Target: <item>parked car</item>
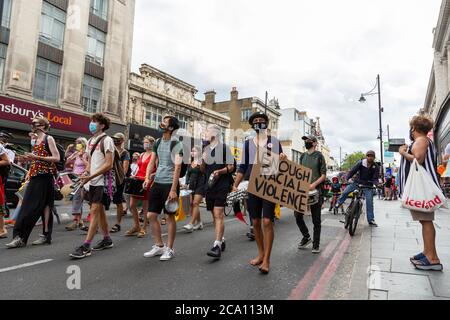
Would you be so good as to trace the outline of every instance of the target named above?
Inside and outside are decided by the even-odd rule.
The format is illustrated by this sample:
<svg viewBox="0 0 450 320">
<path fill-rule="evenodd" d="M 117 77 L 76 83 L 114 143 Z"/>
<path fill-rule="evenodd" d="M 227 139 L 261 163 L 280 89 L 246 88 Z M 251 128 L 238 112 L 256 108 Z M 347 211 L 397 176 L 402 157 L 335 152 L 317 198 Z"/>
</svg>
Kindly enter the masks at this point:
<svg viewBox="0 0 450 320">
<path fill-rule="evenodd" d="M 15 164 L 11 164 L 11 170 L 6 183 L 5 190 L 6 203 L 12 207 L 16 207 L 19 201 L 19 199 L 16 194 L 16 193 L 20 188 L 22 184 L 25 180 L 27 174 L 27 170 Z"/>
</svg>

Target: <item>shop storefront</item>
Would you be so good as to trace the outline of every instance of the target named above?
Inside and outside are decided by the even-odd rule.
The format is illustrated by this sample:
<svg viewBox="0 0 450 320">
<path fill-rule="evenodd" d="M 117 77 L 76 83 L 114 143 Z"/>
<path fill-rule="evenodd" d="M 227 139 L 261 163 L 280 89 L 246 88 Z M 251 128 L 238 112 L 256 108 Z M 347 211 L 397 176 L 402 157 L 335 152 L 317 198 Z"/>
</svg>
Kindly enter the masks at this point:
<svg viewBox="0 0 450 320">
<path fill-rule="evenodd" d="M 444 151 L 446 146 L 450 143 L 450 100 L 447 100 L 438 116 L 436 121 L 435 140 L 438 152 L 439 161 L 441 161 L 442 156 L 442 152 Z"/>
<path fill-rule="evenodd" d="M 14 137 L 10 143 L 22 146 L 26 148 L 30 148 L 30 140 L 28 135 L 30 130 L 31 119 L 36 116 L 44 116 L 49 120 L 51 128 L 49 133 L 56 139 L 56 141 L 64 146 L 74 142 L 75 139 L 81 136 L 88 138 L 90 135 L 89 129 L 90 117 L 61 110 L 39 105 L 25 101 L 3 96 L 0 96 L 0 129 L 10 132 Z M 116 124 L 112 124 L 111 128 L 107 134 L 113 134 L 117 132 L 125 133 L 126 126 Z"/>
<path fill-rule="evenodd" d="M 162 133 L 152 128 L 144 126 L 134 124 L 130 124 L 128 127 L 129 136 L 128 145 L 126 146 L 131 153 L 136 152 L 141 153 L 145 151 L 143 147 L 143 139 L 147 136 L 151 136 L 156 139 L 162 137 Z"/>
</svg>

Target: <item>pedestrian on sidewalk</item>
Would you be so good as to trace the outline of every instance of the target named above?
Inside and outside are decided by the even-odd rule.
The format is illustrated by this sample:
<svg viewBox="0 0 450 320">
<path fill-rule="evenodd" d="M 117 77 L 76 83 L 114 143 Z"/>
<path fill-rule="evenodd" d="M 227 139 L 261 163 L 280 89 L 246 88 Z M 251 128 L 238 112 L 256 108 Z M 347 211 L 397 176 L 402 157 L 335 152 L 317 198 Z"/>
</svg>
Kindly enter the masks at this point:
<svg viewBox="0 0 450 320">
<path fill-rule="evenodd" d="M 125 139 L 125 135 L 122 133 L 116 133 L 113 137 L 113 139 L 117 153 L 116 154 L 120 160 L 119 162 L 123 169 L 125 177 L 129 177 L 131 172 L 130 163 L 130 155 L 128 151 L 124 149 Z M 126 202 L 124 196 L 125 178 L 123 183 L 117 186 L 115 192 L 113 196 L 113 202 L 116 206 L 117 210 L 116 220 L 116 224 L 111 228 L 110 233 L 116 233 L 121 231 L 121 224 L 125 211 L 124 205 Z"/>
<path fill-rule="evenodd" d="M 168 261 L 174 258 L 175 253 L 174 248 L 174 244 L 176 233 L 176 221 L 175 216 L 177 209 L 173 211 L 170 208 L 172 203 L 178 203 L 180 190 L 179 181 L 182 168 L 183 156 L 183 144 L 172 135 L 180 128 L 179 120 L 175 117 L 169 115 L 164 117 L 159 129 L 163 133 L 163 137 L 157 140 L 153 148 L 150 164 L 148 166 L 145 178 L 144 190 L 151 186 L 149 197 L 149 204 L 148 213 L 151 226 L 154 243 L 152 249 L 144 254 L 145 259 L 160 256 L 160 261 Z M 168 239 L 167 246 L 163 243 L 161 228 L 158 217 L 163 211 L 167 213 L 168 231 Z M 158 163 L 154 180 L 152 174 L 154 170 L 156 163 Z"/>
<path fill-rule="evenodd" d="M 70 161 L 73 162 L 73 169 L 72 174 L 77 177 L 81 178 L 89 164 L 88 159 L 88 155 L 86 151 L 87 147 L 87 141 L 84 137 L 79 137 L 75 143 L 75 147 L 77 152 L 72 154 L 66 161 Z M 72 208 L 73 222 L 64 228 L 68 231 L 73 231 L 78 228 L 82 230 L 85 228 L 82 218 L 83 211 L 84 193 L 84 188 L 80 187 L 77 192 L 77 193 L 73 195 L 72 202 Z"/>
<path fill-rule="evenodd" d="M 60 155 L 53 137 L 48 135 L 50 127 L 48 119 L 44 117 L 39 116 L 32 119 L 32 153 L 27 153 L 22 158 L 23 161 L 31 162 L 30 170 L 28 174 L 29 182 L 25 192 L 20 214 L 15 224 L 13 234 L 13 241 L 5 246 L 11 249 L 16 248 L 25 247 L 28 241 L 30 235 L 39 218 L 42 220 L 43 232 L 39 239 L 32 243 L 38 245 L 51 244 L 52 239 L 53 219 L 53 215 L 50 210 L 54 205 L 54 181 L 57 171 L 55 164 L 60 161 Z"/>
<path fill-rule="evenodd" d="M 70 255 L 73 259 L 82 259 L 91 255 L 92 251 L 99 251 L 112 248 L 113 246 L 109 231 L 105 207 L 108 207 L 113 195 L 113 183 L 114 175 L 113 168 L 115 148 L 112 138 L 104 134 L 109 128 L 111 123 L 109 118 L 102 114 L 93 114 L 89 127 L 92 137 L 88 142 L 89 165 L 86 170 L 85 174 L 81 177 L 82 185 L 89 185 L 88 194 L 88 200 L 90 204 L 90 210 L 91 220 L 85 242 Z M 97 232 L 99 227 L 103 234 L 103 239 L 95 246 L 91 249 L 92 242 Z"/>
<path fill-rule="evenodd" d="M 437 165 L 437 153 L 433 141 L 426 136 L 434 128 L 434 122 L 429 116 L 415 116 L 410 123 L 410 138 L 412 142 L 409 146 L 407 145 L 400 147 L 399 152 L 402 157 L 399 175 L 400 185 L 400 194 L 402 194 L 407 181 L 412 162 L 416 159 L 425 169 L 430 175 L 434 183 L 439 187 L 439 179 L 436 171 Z M 442 271 L 443 267 L 437 253 L 435 240 L 436 236 L 436 231 L 434 226 L 435 212 L 429 212 L 427 213 L 411 210 L 413 221 L 419 221 L 422 226 L 422 230 L 424 251 L 410 258 L 411 263 L 418 269 L 423 270 L 429 270 Z"/>
<path fill-rule="evenodd" d="M 305 249 L 313 241 L 313 246 L 312 253 L 316 254 L 320 253 L 321 221 L 321 214 L 323 199 L 323 184 L 326 180 L 326 175 L 327 171 L 325 158 L 321 152 L 317 151 L 318 141 L 314 135 L 309 135 L 302 138 L 304 141 L 307 152 L 302 155 L 300 159 L 300 165 L 304 166 L 312 170 L 312 182 L 309 190 L 319 192 L 319 202 L 311 206 L 312 221 L 314 226 L 313 235 L 313 240 L 311 240 L 309 231 L 304 220 L 304 214 L 299 212 L 295 212 L 296 223 L 303 237 L 299 245 L 299 249 Z"/>
<path fill-rule="evenodd" d="M 200 211 L 200 204 L 205 196 L 206 190 L 206 179 L 205 174 L 201 171 L 202 157 L 202 151 L 200 147 L 194 146 L 191 151 L 191 163 L 187 170 L 186 177 L 186 184 L 188 188 L 193 193 L 190 195 L 191 201 L 190 210 L 191 216 L 191 220 L 188 224 L 183 227 L 187 232 L 191 232 L 203 229 L 203 224 L 201 220 Z"/>
<path fill-rule="evenodd" d="M 206 176 L 207 182 L 206 200 L 207 210 L 212 213 L 215 232 L 215 240 L 212 248 L 206 254 L 214 259 L 220 259 L 222 254 L 226 247 L 224 235 L 225 230 L 224 219 L 224 213 L 226 205 L 227 196 L 231 191 L 233 185 L 232 174 L 235 172 L 236 166 L 234 157 L 229 147 L 225 144 L 221 142 L 221 129 L 216 125 L 208 125 L 206 132 L 206 139 L 209 145 L 204 148 L 203 155 L 203 162 L 201 167 Z"/>
<path fill-rule="evenodd" d="M 377 185 L 380 177 L 380 167 L 375 163 L 376 153 L 371 150 L 366 153 L 366 158 L 358 162 L 351 170 L 347 175 L 347 180 L 349 180 L 358 173 L 358 177 L 353 183 L 349 184 L 340 198 L 336 207 L 342 206 L 349 194 L 356 190 L 358 187 L 358 185 L 370 186 Z M 373 189 L 365 189 L 364 191 L 366 203 L 367 219 L 370 226 L 374 227 L 378 226 L 375 221 L 373 198 Z"/>
<path fill-rule="evenodd" d="M 253 231 L 258 250 L 258 254 L 256 258 L 250 261 L 251 266 L 257 266 L 262 274 L 268 274 L 270 269 L 270 260 L 274 237 L 274 230 L 275 210 L 276 204 L 248 193 L 247 206 L 250 217 L 253 223 Z M 237 175 L 232 192 L 237 192 L 240 183 L 243 180 L 249 181 L 253 169 L 254 159 L 260 159 L 270 151 L 275 155 L 279 155 L 281 161 L 288 159 L 282 152 L 282 148 L 281 144 L 275 137 L 268 135 L 269 119 L 266 114 L 258 112 L 250 116 L 249 123 L 256 132 L 256 138 L 245 141 L 243 151 L 243 158 L 237 171 Z"/>
<path fill-rule="evenodd" d="M 4 212 L 6 201 L 5 196 L 5 192 L 3 180 L 7 177 L 7 172 L 6 174 L 7 169 L 10 165 L 10 162 L 6 151 L 2 144 L 0 144 L 0 200 L 0 239 L 6 238 L 7 236 L 7 231 L 5 227 L 4 221 L 4 217 L 5 211 Z"/>
</svg>

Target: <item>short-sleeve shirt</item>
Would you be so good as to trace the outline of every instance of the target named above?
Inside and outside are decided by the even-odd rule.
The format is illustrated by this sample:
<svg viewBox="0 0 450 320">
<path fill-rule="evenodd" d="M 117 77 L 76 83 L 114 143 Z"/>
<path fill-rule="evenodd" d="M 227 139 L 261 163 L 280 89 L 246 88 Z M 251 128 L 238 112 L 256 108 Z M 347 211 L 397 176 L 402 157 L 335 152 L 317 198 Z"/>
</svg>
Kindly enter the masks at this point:
<svg viewBox="0 0 450 320">
<path fill-rule="evenodd" d="M 160 142 L 155 144 L 153 148 L 153 152 L 157 153 L 158 159 L 158 166 L 156 172 L 154 183 L 170 185 L 173 183 L 173 179 L 175 168 L 175 155 L 183 156 L 183 148 L 182 144 L 178 141 L 173 144 L 173 140 L 165 140 L 161 138 Z M 174 148 L 171 151 L 171 146 Z"/>
<path fill-rule="evenodd" d="M 120 157 L 120 161 L 122 165 L 126 161 L 130 161 L 130 154 L 127 150 L 123 150 Z M 131 174 L 131 169 L 129 165 L 128 169 L 129 170 L 125 173 L 128 178 Z"/>
<path fill-rule="evenodd" d="M 105 161 L 105 154 L 111 151 L 113 158 L 114 156 L 115 146 L 112 138 L 108 136 L 102 142 L 98 144 L 95 150 L 92 155 L 90 162 L 90 173 L 91 175 L 99 171 L 100 168 L 104 165 Z M 89 182 L 91 186 L 104 186 L 104 176 L 100 175 Z M 102 135 L 96 138 L 91 138 L 88 143 L 88 154 L 91 155 L 93 148 L 97 141 L 105 135 Z M 105 153 L 102 152 L 101 143 L 104 147 L 103 149 Z"/>
<path fill-rule="evenodd" d="M 207 181 L 211 175 L 214 171 L 223 169 L 228 165 L 234 165 L 234 157 L 229 147 L 222 143 L 220 143 L 212 149 L 211 146 L 207 146 L 204 151 L 206 155 L 206 165 L 205 169 L 206 179 Z M 214 192 L 220 192 L 224 189 L 227 193 L 230 186 L 229 177 L 225 174 L 220 176 L 214 187 Z M 224 156 L 224 150 L 226 154 Z"/>
<path fill-rule="evenodd" d="M 322 153 L 318 151 L 316 151 L 311 154 L 307 153 L 307 152 L 302 155 L 301 158 L 300 165 L 311 169 L 312 171 L 312 178 L 311 183 L 313 183 L 319 179 L 322 175 L 326 175 L 327 170 L 326 163 L 325 159 Z"/>
</svg>

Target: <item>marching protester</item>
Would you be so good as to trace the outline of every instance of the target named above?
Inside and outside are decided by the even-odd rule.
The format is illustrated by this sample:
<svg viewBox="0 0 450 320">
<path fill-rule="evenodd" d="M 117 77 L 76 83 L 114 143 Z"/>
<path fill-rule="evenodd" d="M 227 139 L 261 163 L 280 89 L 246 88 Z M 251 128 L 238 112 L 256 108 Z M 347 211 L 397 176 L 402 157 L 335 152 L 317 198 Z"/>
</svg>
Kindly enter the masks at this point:
<svg viewBox="0 0 450 320">
<path fill-rule="evenodd" d="M 137 173 L 139 169 L 138 163 L 139 157 L 140 159 L 140 154 L 138 152 L 134 152 L 136 153 L 133 153 L 132 161 L 130 165 L 131 173 L 130 171 L 130 176 L 136 176 Z"/>
<path fill-rule="evenodd" d="M 192 191 L 191 198 L 191 204 L 190 209 L 192 218 L 190 222 L 183 227 L 186 231 L 191 232 L 203 229 L 203 224 L 201 220 L 200 211 L 200 204 L 205 196 L 206 178 L 200 167 L 202 163 L 202 151 L 200 147 L 194 146 L 191 152 L 191 163 L 187 170 L 186 177 L 186 184 L 188 187 L 188 189 Z"/>
<path fill-rule="evenodd" d="M 130 206 L 130 210 L 133 216 L 134 226 L 130 230 L 126 232 L 126 236 L 136 236 L 139 238 L 145 237 L 147 232 L 148 220 L 147 216 L 149 200 L 149 186 L 144 187 L 143 185 L 146 177 L 148 167 L 153 157 L 153 147 L 155 143 L 155 139 L 149 135 L 143 138 L 143 144 L 145 152 L 140 155 L 137 162 L 137 171 L 133 178 L 136 178 L 130 183 L 134 183 L 137 185 L 134 189 L 136 193 L 131 195 Z M 144 224 L 141 228 L 139 217 L 139 213 L 137 208 L 139 201 L 141 201 L 144 214 Z"/>
<path fill-rule="evenodd" d="M 79 137 L 75 143 L 75 148 L 77 152 L 72 154 L 67 160 L 73 162 L 73 169 L 72 174 L 78 178 L 82 176 L 86 170 L 89 164 L 88 159 L 88 155 L 86 151 L 87 147 L 87 141 L 84 137 Z M 73 222 L 66 227 L 66 231 L 73 231 L 78 228 L 82 230 L 85 229 L 82 218 L 83 210 L 84 188 L 78 188 L 78 191 L 73 195 L 72 202 L 72 208 Z"/>
<path fill-rule="evenodd" d="M 90 206 L 91 221 L 85 242 L 72 253 L 69 256 L 75 259 L 82 259 L 91 255 L 92 251 L 98 251 L 111 248 L 113 247 L 113 243 L 110 237 L 107 219 L 106 216 L 105 207 L 108 206 L 112 196 L 113 179 L 112 174 L 115 148 L 114 143 L 111 137 L 107 136 L 104 132 L 108 130 L 110 126 L 110 119 L 102 114 L 94 114 L 91 118 L 91 122 L 89 127 L 92 137 L 88 142 L 88 147 L 89 165 L 85 173 L 81 178 L 82 184 L 89 186 L 88 199 Z M 91 249 L 91 244 L 99 227 L 103 234 L 103 239 L 96 246 Z"/>
<path fill-rule="evenodd" d="M 0 239 L 7 238 L 7 231 L 5 227 L 4 221 L 5 207 L 6 202 L 5 195 L 5 185 L 3 181 L 6 177 L 8 168 L 10 166 L 10 162 L 3 144 L 0 144 Z"/>
<path fill-rule="evenodd" d="M 253 226 L 254 237 L 256 241 L 258 249 L 258 256 L 249 262 L 252 266 L 258 266 L 261 273 L 268 274 L 270 267 L 270 259 L 274 238 L 274 228 L 275 210 L 276 204 L 248 193 L 247 207 Z M 267 115 L 263 113 L 257 112 L 250 117 L 249 122 L 252 127 L 256 132 L 256 138 L 245 141 L 243 152 L 244 155 L 241 163 L 237 171 L 237 176 L 233 188 L 234 192 L 238 191 L 239 184 L 244 180 L 249 180 L 252 172 L 254 159 L 260 159 L 262 155 L 271 152 L 275 155 L 279 155 L 280 160 L 286 160 L 287 156 L 283 153 L 281 143 L 274 137 L 268 134 L 267 129 L 269 125 L 269 119 Z"/>
<path fill-rule="evenodd" d="M 154 245 L 150 251 L 145 253 L 143 257 L 150 258 L 160 256 L 160 261 L 167 261 L 173 259 L 175 254 L 174 249 L 174 244 L 176 233 L 176 223 L 175 216 L 177 209 L 172 210 L 172 204 L 178 203 L 179 193 L 180 189 L 179 182 L 183 158 L 183 148 L 182 143 L 172 138 L 174 132 L 180 128 L 179 122 L 177 118 L 173 116 L 165 116 L 160 126 L 160 131 L 163 132 L 163 137 L 157 141 L 153 147 L 152 157 L 146 173 L 144 185 L 145 190 L 151 185 L 151 181 L 154 180 L 153 184 L 150 189 L 148 214 L 151 226 Z M 167 213 L 168 229 L 168 241 L 166 246 L 162 240 L 161 227 L 157 217 L 163 212 Z M 152 173 L 156 165 L 157 162 L 157 169 L 153 180 Z"/>
<path fill-rule="evenodd" d="M 124 205 L 126 202 L 124 197 L 124 193 L 125 181 L 121 184 L 116 186 L 116 190 L 113 196 L 113 202 L 117 208 L 117 212 L 116 223 L 109 232 L 113 233 L 120 232 L 122 219 L 124 215 L 125 210 Z M 124 149 L 125 137 L 124 133 L 116 133 L 113 137 L 113 139 L 120 161 L 123 171 L 127 177 L 130 175 L 131 168 L 130 167 L 130 155 L 128 151 Z"/>
<path fill-rule="evenodd" d="M 304 236 L 299 245 L 299 249 L 305 249 L 313 241 L 313 246 L 312 253 L 316 254 L 320 253 L 321 221 L 321 212 L 323 199 L 322 196 L 322 186 L 326 179 L 326 173 L 327 171 L 325 158 L 321 152 L 317 151 L 318 141 L 316 137 L 312 135 L 302 137 L 304 141 L 307 152 L 302 155 L 300 159 L 300 165 L 312 169 L 312 182 L 310 187 L 310 191 L 315 191 L 319 192 L 319 201 L 317 204 L 311 205 L 311 210 L 313 225 L 314 225 L 313 240 L 311 240 L 309 231 L 304 220 L 304 214 L 297 212 L 295 212 L 296 221 L 301 233 Z"/>
<path fill-rule="evenodd" d="M 410 138 L 412 142 L 409 146 L 407 145 L 400 147 L 399 152 L 402 157 L 399 174 L 399 186 L 400 196 L 403 192 L 411 169 L 411 165 L 415 159 L 423 166 L 432 179 L 435 184 L 439 187 L 439 180 L 436 172 L 437 162 L 437 153 L 433 141 L 426 136 L 434 128 L 434 122 L 429 116 L 415 116 L 410 123 Z M 417 269 L 426 270 L 442 271 L 443 267 L 437 253 L 435 240 L 436 238 L 436 232 L 434 224 L 435 212 L 422 212 L 411 210 L 411 215 L 414 221 L 419 221 L 422 226 L 422 231 L 424 250 L 410 259 Z"/>
<path fill-rule="evenodd" d="M 77 149 L 77 146 L 78 142 L 76 142 L 74 146 L 74 144 L 69 144 L 66 149 L 65 154 L 66 160 L 64 170 L 64 172 L 73 172 L 76 156 L 79 152 Z"/>
<path fill-rule="evenodd" d="M 21 159 L 31 162 L 30 170 L 28 174 L 29 182 L 24 195 L 20 214 L 15 222 L 13 234 L 13 241 L 6 245 L 9 249 L 24 247 L 26 246 L 30 235 L 39 218 L 41 218 L 43 227 L 43 233 L 37 241 L 33 242 L 33 245 L 51 244 L 52 239 L 53 219 L 53 214 L 50 212 L 54 205 L 54 178 L 57 172 L 55 164 L 60 161 L 60 155 L 53 137 L 47 134 L 50 128 L 49 120 L 44 117 L 36 117 L 32 119 L 32 125 L 33 139 L 31 140 L 32 152 L 27 154 Z"/>
<path fill-rule="evenodd" d="M 223 251 L 226 249 L 224 234 L 225 229 L 224 222 L 224 212 L 226 205 L 227 196 L 232 189 L 233 183 L 231 174 L 235 171 L 236 167 L 234 158 L 231 151 L 228 146 L 221 142 L 221 129 L 216 125 L 208 125 L 206 132 L 206 139 L 209 144 L 204 149 L 203 153 L 202 172 L 206 174 L 207 183 L 206 200 L 207 210 L 211 212 L 213 217 L 215 232 L 216 237 L 213 246 L 211 250 L 207 252 L 207 255 L 216 259 L 220 259 Z"/>
<path fill-rule="evenodd" d="M 358 185 L 362 185 L 370 187 L 378 184 L 380 177 L 380 167 L 375 163 L 376 153 L 371 150 L 366 153 L 366 158 L 358 162 L 350 171 L 347 175 L 346 179 L 349 180 L 354 176 L 357 175 L 357 177 L 353 183 L 348 185 L 339 199 L 338 203 L 336 204 L 336 208 L 341 207 L 349 195 L 351 193 L 357 189 Z M 367 220 L 370 226 L 374 227 L 378 226 L 375 221 L 373 198 L 373 189 L 365 189 L 363 191 L 365 195 L 366 202 Z"/>
</svg>

